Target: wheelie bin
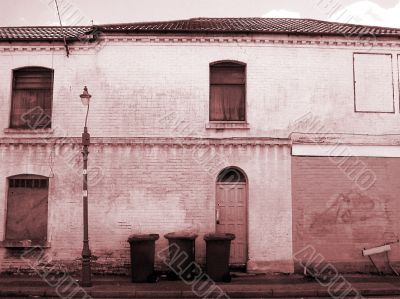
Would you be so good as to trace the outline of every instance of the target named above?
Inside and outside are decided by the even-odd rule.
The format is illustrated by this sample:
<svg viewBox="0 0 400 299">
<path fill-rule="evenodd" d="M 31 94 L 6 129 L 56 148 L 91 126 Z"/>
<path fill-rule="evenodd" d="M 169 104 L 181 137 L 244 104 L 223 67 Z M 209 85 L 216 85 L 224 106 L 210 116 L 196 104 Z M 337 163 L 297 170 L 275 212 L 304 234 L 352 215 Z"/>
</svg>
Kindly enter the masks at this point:
<svg viewBox="0 0 400 299">
<path fill-rule="evenodd" d="M 160 238 L 158 234 L 136 234 L 129 236 L 128 241 L 130 245 L 131 265 L 131 282 L 157 282 L 157 277 L 154 270 L 155 241 Z"/>
<path fill-rule="evenodd" d="M 197 238 L 197 234 L 191 233 L 175 233 L 169 233 L 164 236 L 169 242 L 169 269 L 168 273 L 167 278 L 171 280 L 176 280 L 179 278 L 182 280 L 191 280 L 195 275 L 196 268 L 194 264 L 195 260 L 195 239 Z"/>
<path fill-rule="evenodd" d="M 235 235 L 227 233 L 212 233 L 204 235 L 204 239 L 206 242 L 206 272 L 212 280 L 217 281 L 230 282 L 231 278 L 229 268 L 230 247 L 232 239 L 235 239 Z"/>
</svg>

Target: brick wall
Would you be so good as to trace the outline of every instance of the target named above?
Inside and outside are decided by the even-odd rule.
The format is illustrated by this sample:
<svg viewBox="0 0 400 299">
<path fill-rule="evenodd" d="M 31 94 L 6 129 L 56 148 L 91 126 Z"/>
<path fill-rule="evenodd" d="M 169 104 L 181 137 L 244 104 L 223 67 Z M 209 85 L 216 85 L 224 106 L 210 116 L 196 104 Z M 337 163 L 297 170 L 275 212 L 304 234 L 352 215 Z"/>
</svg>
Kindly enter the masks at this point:
<svg viewBox="0 0 400 299">
<path fill-rule="evenodd" d="M 289 145 L 279 146 L 276 140 L 268 144 L 256 145 L 264 136 L 286 138 L 295 130 L 294 121 L 310 112 L 320 120 L 326 132 L 378 134 L 400 133 L 399 114 L 354 114 L 353 65 L 353 52 L 369 52 L 363 45 L 332 45 L 333 38 L 324 38 L 328 45 L 319 37 L 298 37 L 299 41 L 291 44 L 283 36 L 267 36 L 275 43 L 235 42 L 218 43 L 208 42 L 161 42 L 109 41 L 97 50 L 85 45 L 72 45 L 70 58 L 66 57 L 61 44 L 59 50 L 45 44 L 42 50 L 29 50 L 30 45 L 0 44 L 0 236 L 4 237 L 6 214 L 6 177 L 23 173 L 50 176 L 49 217 L 49 239 L 52 246 L 47 250 L 56 261 L 62 261 L 74 267 L 79 264 L 82 237 L 81 158 L 79 141 L 67 140 L 53 147 L 47 141 L 81 134 L 85 112 L 78 96 L 86 84 L 93 97 L 89 119 L 89 130 L 99 141 L 91 147 L 89 166 L 93 171 L 101 169 L 104 175 L 102 181 L 90 188 L 90 235 L 93 254 L 98 256 L 97 263 L 105 271 L 118 271 L 126 266 L 128 253 L 126 238 L 130 233 L 147 232 L 165 233 L 176 230 L 189 230 L 198 232 L 198 260 L 204 261 L 204 245 L 201 234 L 214 230 L 215 180 L 218 171 L 227 166 L 237 166 L 243 169 L 249 178 L 249 255 L 248 269 L 254 271 L 268 271 L 289 272 L 293 269 L 292 258 L 292 231 L 291 162 Z M 3 131 L 8 127 L 11 98 L 12 69 L 25 66 L 42 66 L 54 69 L 53 132 L 38 134 L 25 134 Z M 207 130 L 209 90 L 209 62 L 227 59 L 241 61 L 247 64 L 247 119 L 251 129 L 241 130 Z M 15 251 L 0 248 L 0 269 L 16 269 L 26 267 Z M 193 137 L 203 145 L 169 145 L 165 137 Z M 211 166 L 193 161 L 193 152 L 208 156 L 210 150 L 219 153 L 208 162 Z M 126 141 L 125 145 L 112 145 L 117 140 L 110 137 L 130 138 L 143 137 L 144 141 Z M 376 52 L 398 54 L 398 48 L 378 46 Z M 398 81 L 395 81 L 395 107 L 399 107 Z M 239 143 L 231 145 L 227 137 L 241 138 Z M 157 244 L 157 251 L 167 243 L 162 238 Z M 33 138 L 26 145 L 20 137 Z M 157 143 L 145 138 L 158 137 Z M 213 145 L 216 140 L 221 140 L 222 145 Z M 225 158 L 222 164 L 217 161 L 221 156 Z M 394 66 L 395 77 L 399 67 Z M 344 186 L 337 183 L 338 190 Z"/>
<path fill-rule="evenodd" d="M 180 145 L 177 139 L 171 144 L 136 143 L 114 144 L 99 143 L 93 138 L 94 144 L 90 147 L 89 162 L 89 233 L 92 252 L 96 256 L 95 271 L 116 273 L 124 272 L 129 264 L 128 236 L 133 233 L 159 233 L 156 250 L 160 250 L 168 244 L 162 235 L 175 231 L 191 231 L 199 234 L 196 244 L 198 261 L 203 264 L 205 252 L 203 234 L 215 231 L 215 185 L 217 174 L 225 167 L 234 165 L 243 169 L 249 179 L 249 212 L 248 216 L 249 270 L 258 271 L 292 271 L 291 237 L 290 150 L 289 146 L 242 144 L 208 145 L 204 143 Z M 48 238 L 51 245 L 46 251 L 56 263 L 61 263 L 72 269 L 78 268 L 82 245 L 82 185 L 80 145 L 69 142 L 65 144 L 50 145 L 14 144 L 0 145 L 1 156 L 8 158 L 2 161 L 0 193 L 5 195 L 0 197 L 0 235 L 4 236 L 6 216 L 6 178 L 15 174 L 28 173 L 50 176 L 48 231 Z M 0 248 L 0 271 L 26 271 L 30 267 L 18 256 L 19 250 Z"/>
<path fill-rule="evenodd" d="M 79 98 L 84 85 L 88 85 L 89 91 L 93 96 L 89 124 L 93 136 L 206 136 L 210 137 L 253 136 L 287 137 L 294 129 L 290 126 L 296 119 L 310 112 L 317 116 L 326 127 L 325 131 L 348 133 L 398 133 L 400 129 L 398 125 L 399 113 L 384 115 L 373 113 L 366 114 L 354 113 L 353 52 L 367 52 L 371 49 L 360 46 L 328 46 L 304 43 L 293 45 L 279 43 L 280 36 L 267 38 L 278 41 L 274 44 L 246 43 L 242 42 L 212 43 L 107 41 L 100 49 L 77 50 L 71 45 L 71 54 L 68 59 L 63 51 L 30 51 L 24 50 L 0 51 L 0 128 L 8 128 L 11 93 L 11 69 L 26 66 L 42 66 L 54 69 L 54 105 L 53 118 L 54 136 L 79 136 L 85 112 Z M 209 82 L 209 62 L 228 59 L 241 61 L 247 64 L 247 117 L 251 130 L 233 130 L 218 131 L 204 129 L 208 120 Z M 399 107 L 397 48 L 376 47 L 373 52 L 393 54 L 394 91 L 395 107 Z M 183 131 L 175 130 L 173 125 L 161 122 L 168 115 L 175 118 L 173 123 L 179 124 Z M 325 37 L 312 40 L 332 42 L 332 38 Z M 5 136 L 1 130 L 0 136 Z"/>
<path fill-rule="evenodd" d="M 362 257 L 361 249 L 376 247 L 382 245 L 386 242 L 394 241 L 398 238 L 400 221 L 398 216 L 400 211 L 400 203 L 398 196 L 400 189 L 398 182 L 400 171 L 400 158 L 349 157 L 345 158 L 341 157 L 292 157 L 293 230 L 293 250 L 295 255 L 311 245 L 315 250 L 315 256 L 320 253 L 326 263 L 330 262 L 341 271 L 376 271 L 367 257 Z M 366 169 L 373 171 L 376 178 L 373 184 L 360 184 L 358 179 Z M 400 244 L 394 244 L 390 253 L 390 258 L 395 264 L 400 262 Z M 373 257 L 383 270 L 388 271 L 384 254 L 379 254 Z M 295 263 L 299 272 L 299 263 Z M 305 250 L 308 254 L 312 251 Z"/>
</svg>

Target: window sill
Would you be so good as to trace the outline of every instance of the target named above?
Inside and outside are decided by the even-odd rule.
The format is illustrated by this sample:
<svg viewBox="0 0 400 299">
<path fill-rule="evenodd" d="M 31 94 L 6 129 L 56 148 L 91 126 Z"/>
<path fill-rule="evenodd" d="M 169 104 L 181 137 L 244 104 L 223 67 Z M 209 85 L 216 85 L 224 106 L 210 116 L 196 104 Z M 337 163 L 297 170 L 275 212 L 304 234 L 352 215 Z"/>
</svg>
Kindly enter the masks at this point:
<svg viewBox="0 0 400 299">
<path fill-rule="evenodd" d="M 33 134 L 52 134 L 54 133 L 54 129 L 50 128 L 46 129 L 18 129 L 10 128 L 6 128 L 2 131 L 6 134 Z"/>
<path fill-rule="evenodd" d="M 250 129 L 250 127 L 249 123 L 241 121 L 212 121 L 206 124 L 206 129 L 222 130 L 229 129 Z"/>
<path fill-rule="evenodd" d="M 41 241 L 21 240 L 22 241 L 15 240 L 3 240 L 5 241 L 0 241 L 0 247 L 7 248 L 32 248 L 37 247 L 46 248 L 50 248 L 50 242 L 45 241 Z"/>
</svg>

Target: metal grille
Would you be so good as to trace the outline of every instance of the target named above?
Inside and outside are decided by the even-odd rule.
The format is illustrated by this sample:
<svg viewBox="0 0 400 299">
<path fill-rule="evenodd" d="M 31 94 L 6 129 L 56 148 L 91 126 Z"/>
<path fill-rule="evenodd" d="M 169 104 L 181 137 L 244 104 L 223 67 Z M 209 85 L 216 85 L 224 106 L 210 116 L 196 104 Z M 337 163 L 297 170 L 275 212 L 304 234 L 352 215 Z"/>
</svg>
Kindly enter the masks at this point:
<svg viewBox="0 0 400 299">
<path fill-rule="evenodd" d="M 12 188 L 48 188 L 48 180 L 46 179 L 9 179 L 9 187 Z"/>
</svg>

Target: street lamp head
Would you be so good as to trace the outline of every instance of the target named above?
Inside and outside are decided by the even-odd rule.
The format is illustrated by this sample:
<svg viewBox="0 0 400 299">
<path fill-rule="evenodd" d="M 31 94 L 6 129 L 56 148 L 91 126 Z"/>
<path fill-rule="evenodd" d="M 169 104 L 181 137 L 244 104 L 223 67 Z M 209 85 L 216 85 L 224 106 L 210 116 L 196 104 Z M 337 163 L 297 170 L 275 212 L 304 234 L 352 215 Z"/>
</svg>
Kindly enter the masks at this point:
<svg viewBox="0 0 400 299">
<path fill-rule="evenodd" d="M 87 86 L 84 86 L 84 88 L 83 92 L 80 96 L 82 103 L 84 106 L 88 106 L 91 98 L 91 96 L 88 92 Z"/>
</svg>

